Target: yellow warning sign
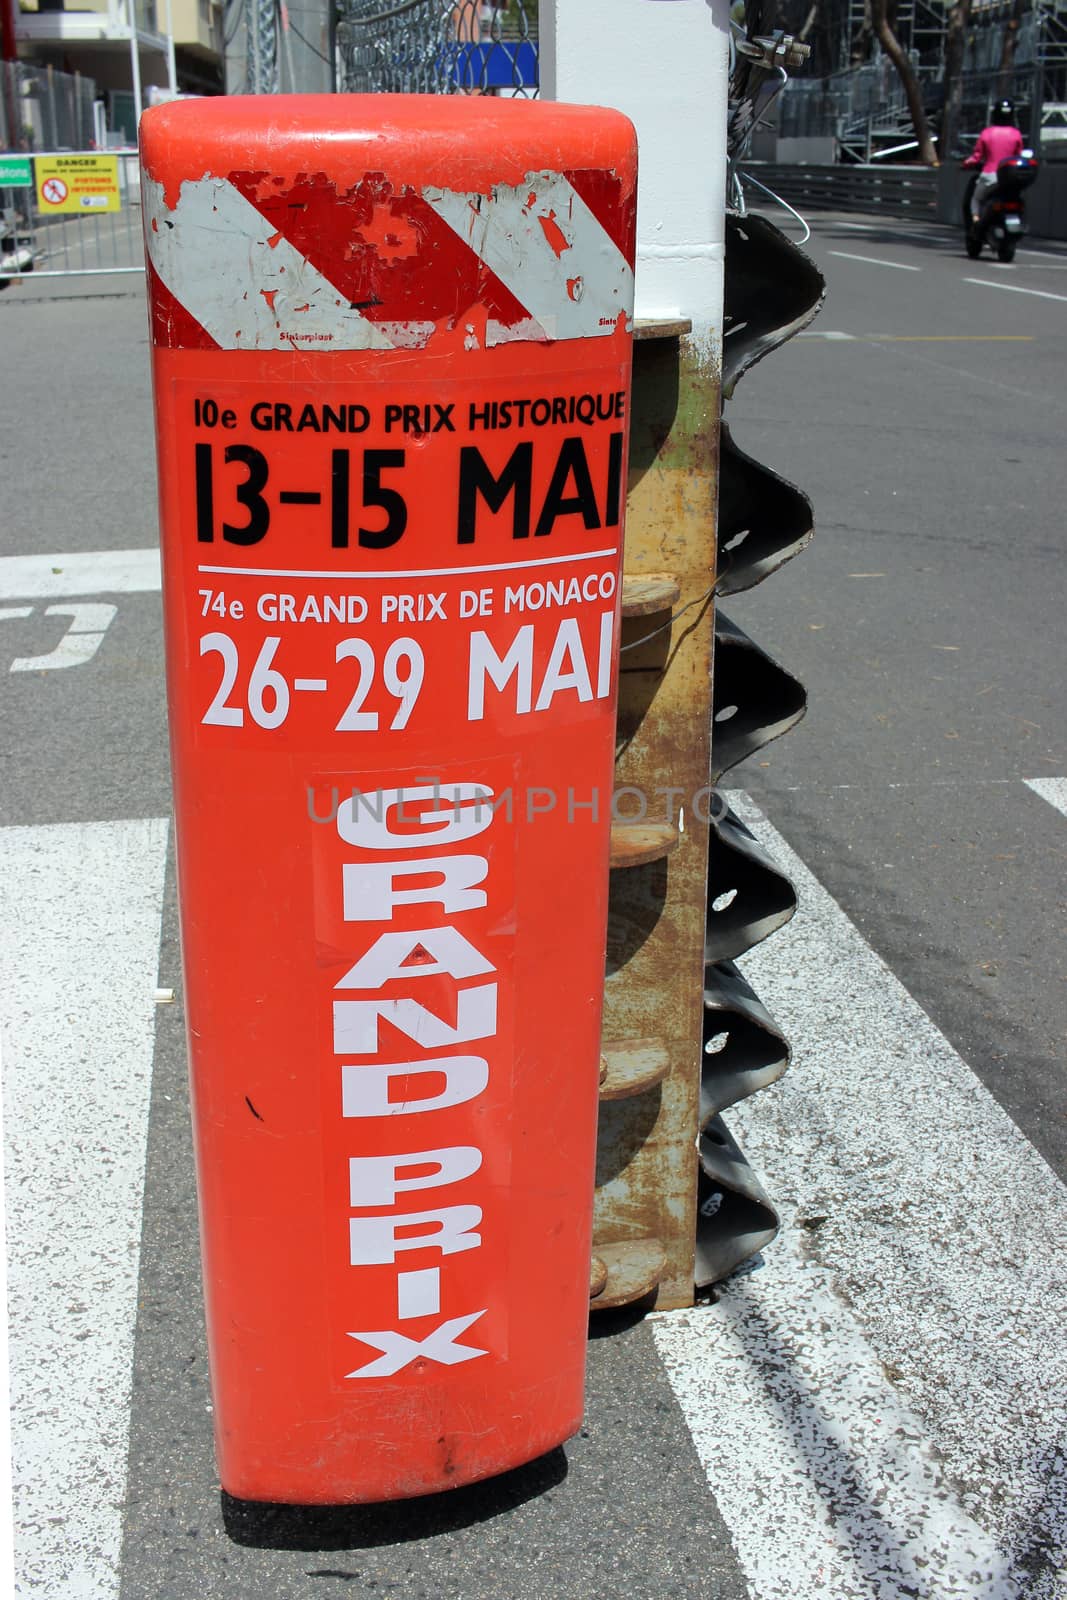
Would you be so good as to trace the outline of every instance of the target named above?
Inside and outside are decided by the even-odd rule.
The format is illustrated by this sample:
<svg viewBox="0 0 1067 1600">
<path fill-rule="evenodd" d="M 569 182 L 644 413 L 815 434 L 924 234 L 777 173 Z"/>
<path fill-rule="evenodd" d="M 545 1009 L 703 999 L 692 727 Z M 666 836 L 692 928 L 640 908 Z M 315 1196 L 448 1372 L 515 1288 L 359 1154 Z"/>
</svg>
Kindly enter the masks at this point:
<svg viewBox="0 0 1067 1600">
<path fill-rule="evenodd" d="M 35 157 L 34 162 L 38 208 L 43 214 L 111 212 L 120 210 L 117 157 L 113 155 L 72 154 Z"/>
</svg>

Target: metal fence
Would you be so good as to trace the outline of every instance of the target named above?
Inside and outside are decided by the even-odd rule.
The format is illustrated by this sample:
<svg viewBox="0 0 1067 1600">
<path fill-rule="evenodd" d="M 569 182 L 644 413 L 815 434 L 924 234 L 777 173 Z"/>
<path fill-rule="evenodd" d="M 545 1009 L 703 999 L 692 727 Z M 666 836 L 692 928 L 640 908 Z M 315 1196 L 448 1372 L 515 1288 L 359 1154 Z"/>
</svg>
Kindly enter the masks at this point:
<svg viewBox="0 0 1067 1600">
<path fill-rule="evenodd" d="M 0 61 L 0 150 L 19 151 L 77 149 L 90 149 L 94 138 L 94 102 L 97 90 L 94 81 L 77 73 L 68 74 L 40 64 Z"/>
<path fill-rule="evenodd" d="M 338 89 L 345 92 L 409 92 L 536 97 L 538 90 L 538 21 L 536 0 L 385 0 L 342 0 L 337 27 Z"/>
<path fill-rule="evenodd" d="M 0 283 L 30 271 L 58 277 L 144 271 L 136 152 L 93 152 L 95 86 L 90 80 L 46 68 L 4 63 L 0 79 L 0 151 L 10 151 L 15 165 L 0 166 L 0 215 Z M 411 92 L 535 97 L 539 91 L 537 0 L 343 0 L 337 26 L 338 90 L 350 92 Z M 80 152 L 86 164 L 115 164 L 116 209 L 88 198 L 82 211 L 48 201 L 41 164 Z"/>
<path fill-rule="evenodd" d="M 760 163 L 745 161 L 741 175 L 748 171 L 775 194 L 802 210 L 832 210 L 874 213 L 895 218 L 932 219 L 937 215 L 938 175 L 934 170 L 918 166 L 869 166 L 851 165 L 829 166 Z"/>
<path fill-rule="evenodd" d="M 58 277 L 144 272 L 138 158 L 136 151 L 107 154 L 94 152 L 78 153 L 67 152 L 37 152 L 25 159 L 31 182 L 0 188 L 0 282 L 30 272 Z M 57 209 L 46 197 L 51 180 L 45 175 L 73 159 L 87 164 L 97 197 L 103 196 L 116 210 L 89 201 L 82 210 Z M 12 171 L 0 156 L 0 170 Z"/>
<path fill-rule="evenodd" d="M 837 136 L 848 126 L 861 123 L 872 117 L 884 118 L 905 111 L 905 101 L 898 74 L 889 59 L 881 55 L 876 61 L 820 79 L 808 80 L 790 78 L 778 103 L 778 132 L 783 137 Z M 925 99 L 940 79 L 940 69 L 921 67 L 912 62 Z"/>
</svg>

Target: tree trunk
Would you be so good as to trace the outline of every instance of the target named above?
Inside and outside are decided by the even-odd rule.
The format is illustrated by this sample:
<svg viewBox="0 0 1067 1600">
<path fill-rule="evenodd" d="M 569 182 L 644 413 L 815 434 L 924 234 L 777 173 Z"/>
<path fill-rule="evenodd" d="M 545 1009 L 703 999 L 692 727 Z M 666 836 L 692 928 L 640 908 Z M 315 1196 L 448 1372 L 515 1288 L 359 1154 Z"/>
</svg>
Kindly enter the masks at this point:
<svg viewBox="0 0 1067 1600">
<path fill-rule="evenodd" d="M 849 41 L 849 65 L 854 67 L 868 62 L 871 52 L 872 24 L 872 11 L 871 0 L 865 0 L 863 20 L 859 28 Z"/>
<path fill-rule="evenodd" d="M 918 144 L 920 159 L 924 165 L 936 168 L 939 164 L 923 106 L 920 89 L 912 64 L 900 45 L 889 19 L 888 0 L 871 0 L 872 20 L 875 34 L 883 51 L 893 64 L 901 80 Z"/>
<path fill-rule="evenodd" d="M 958 129 L 962 102 L 963 68 L 971 8 L 971 0 L 956 0 L 948 15 L 944 62 L 944 103 L 942 112 L 939 151 L 941 161 L 951 161 Z"/>
<path fill-rule="evenodd" d="M 997 99 L 1011 96 L 1013 88 L 1015 57 L 1020 24 L 1023 13 L 1023 0 L 1014 0 L 1012 15 L 1006 26 L 1003 39 L 1002 54 L 998 74 L 995 93 Z"/>
</svg>

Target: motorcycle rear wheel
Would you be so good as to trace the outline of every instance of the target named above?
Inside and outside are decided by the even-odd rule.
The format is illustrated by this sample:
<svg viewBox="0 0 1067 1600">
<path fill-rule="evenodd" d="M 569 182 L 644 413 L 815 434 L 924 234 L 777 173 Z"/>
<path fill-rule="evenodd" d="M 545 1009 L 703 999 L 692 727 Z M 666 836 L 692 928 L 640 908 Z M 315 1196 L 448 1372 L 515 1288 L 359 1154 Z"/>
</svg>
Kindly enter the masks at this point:
<svg viewBox="0 0 1067 1600">
<path fill-rule="evenodd" d="M 1013 261 L 1016 249 L 1016 239 L 1007 238 L 997 243 L 997 253 L 998 261 L 1002 263 L 1009 263 Z"/>
</svg>

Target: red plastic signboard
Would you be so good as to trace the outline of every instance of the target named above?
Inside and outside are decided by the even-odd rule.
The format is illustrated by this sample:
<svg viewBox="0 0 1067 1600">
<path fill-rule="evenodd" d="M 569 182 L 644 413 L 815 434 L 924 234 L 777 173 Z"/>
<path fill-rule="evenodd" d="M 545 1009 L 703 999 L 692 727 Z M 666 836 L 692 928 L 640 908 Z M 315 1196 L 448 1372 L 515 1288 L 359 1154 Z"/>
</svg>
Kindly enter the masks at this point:
<svg viewBox="0 0 1067 1600">
<path fill-rule="evenodd" d="M 210 1351 L 221 1481 L 234 1496 L 302 1503 L 383 1500 L 461 1485 L 530 1460 L 571 1435 L 581 1419 L 604 951 L 633 282 L 634 135 L 626 118 L 605 110 L 458 97 L 281 98 L 177 103 L 145 112 L 141 134 L 161 497 L 166 639 L 185 976 Z"/>
</svg>

